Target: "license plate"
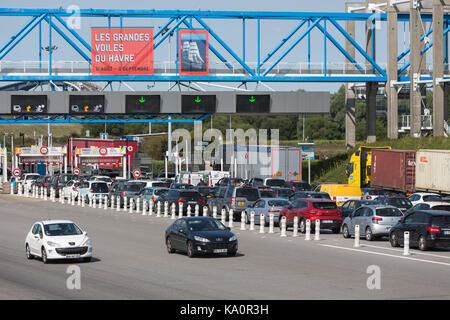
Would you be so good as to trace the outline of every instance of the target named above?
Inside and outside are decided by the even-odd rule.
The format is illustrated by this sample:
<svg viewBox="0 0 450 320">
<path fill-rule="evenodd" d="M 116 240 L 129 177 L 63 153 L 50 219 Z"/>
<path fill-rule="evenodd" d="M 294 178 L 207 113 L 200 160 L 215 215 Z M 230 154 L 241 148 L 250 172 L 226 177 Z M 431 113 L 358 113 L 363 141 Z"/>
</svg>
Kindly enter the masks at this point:
<svg viewBox="0 0 450 320">
<path fill-rule="evenodd" d="M 323 220 L 320 222 L 325 223 L 333 223 L 333 220 Z"/>
<path fill-rule="evenodd" d="M 446 231 L 443 231 L 443 234 L 446 235 L 450 235 L 450 230 Z"/>
<path fill-rule="evenodd" d="M 213 249 L 213 253 L 227 253 L 227 249 Z"/>
<path fill-rule="evenodd" d="M 239 201 L 238 204 L 238 206 L 244 206 L 244 202 L 243 201 Z"/>
<path fill-rule="evenodd" d="M 65 259 L 66 258 L 67 259 L 71 259 L 78 258 L 81 256 L 78 254 L 74 254 L 76 255 L 66 255 Z"/>
</svg>

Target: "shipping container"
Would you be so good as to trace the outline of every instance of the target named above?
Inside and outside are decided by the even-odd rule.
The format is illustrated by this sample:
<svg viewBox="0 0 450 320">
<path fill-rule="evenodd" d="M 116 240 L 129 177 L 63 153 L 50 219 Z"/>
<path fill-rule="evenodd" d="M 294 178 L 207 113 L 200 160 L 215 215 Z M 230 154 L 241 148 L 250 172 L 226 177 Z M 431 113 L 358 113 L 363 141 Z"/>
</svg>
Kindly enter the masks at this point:
<svg viewBox="0 0 450 320">
<path fill-rule="evenodd" d="M 372 151 L 371 183 L 371 187 L 404 192 L 405 193 L 413 193 L 415 190 L 415 183 L 416 151 L 408 150 L 397 150 L 379 149 Z"/>
<path fill-rule="evenodd" d="M 416 191 L 425 191 L 442 193 L 446 194 L 450 194 L 450 150 L 418 150 L 416 157 Z"/>
</svg>

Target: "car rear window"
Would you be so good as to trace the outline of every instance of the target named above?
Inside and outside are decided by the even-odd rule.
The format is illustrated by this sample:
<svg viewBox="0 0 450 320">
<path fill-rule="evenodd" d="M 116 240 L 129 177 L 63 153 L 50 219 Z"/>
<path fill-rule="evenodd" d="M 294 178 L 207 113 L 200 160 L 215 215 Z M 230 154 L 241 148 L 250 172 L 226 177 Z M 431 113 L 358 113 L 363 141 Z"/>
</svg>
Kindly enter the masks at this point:
<svg viewBox="0 0 450 320">
<path fill-rule="evenodd" d="M 154 187 L 160 187 L 169 188 L 171 184 L 170 182 L 153 182 L 152 185 Z"/>
<path fill-rule="evenodd" d="M 427 195 L 422 197 L 425 202 L 440 201 L 442 200 L 442 197 L 437 195 Z"/>
<path fill-rule="evenodd" d="M 315 209 L 324 210 L 330 210 L 337 209 L 337 207 L 336 203 L 332 202 L 313 202 L 312 204 Z"/>
<path fill-rule="evenodd" d="M 144 183 L 134 183 L 130 184 L 127 184 L 125 188 L 125 191 L 136 192 L 140 191 L 140 190 L 146 186 L 146 184 Z"/>
<path fill-rule="evenodd" d="M 164 194 L 168 192 L 168 189 L 158 189 L 154 191 L 154 194 L 159 196 L 160 195 Z"/>
<path fill-rule="evenodd" d="M 35 180 L 41 177 L 42 176 L 36 175 L 30 175 L 25 178 L 28 180 Z"/>
<path fill-rule="evenodd" d="M 198 192 L 205 194 L 212 195 L 215 193 L 215 189 L 214 188 L 206 187 L 199 187 L 198 190 Z"/>
<path fill-rule="evenodd" d="M 329 195 L 324 193 L 315 193 L 311 194 L 307 194 L 308 199 L 309 198 L 322 199 L 326 199 L 330 200 L 331 199 Z"/>
<path fill-rule="evenodd" d="M 369 190 L 368 194 L 371 195 L 384 195 L 387 193 L 383 190 Z"/>
<path fill-rule="evenodd" d="M 286 200 L 270 200 L 269 202 L 268 200 L 268 204 L 271 208 L 272 206 L 277 207 L 282 207 L 286 206 L 290 204 L 290 202 Z"/>
<path fill-rule="evenodd" d="M 259 191 L 260 193 L 260 197 L 271 198 L 275 197 L 275 192 L 271 190 L 261 190 Z"/>
<path fill-rule="evenodd" d="M 241 197 L 245 198 L 250 201 L 255 201 L 259 198 L 259 194 L 257 189 L 253 188 L 237 188 L 236 191 L 236 197 Z"/>
<path fill-rule="evenodd" d="M 192 191 L 190 192 L 181 192 L 180 197 L 184 199 L 191 200 L 198 200 L 200 198 L 200 194 L 197 192 Z"/>
<path fill-rule="evenodd" d="M 432 225 L 441 225 L 446 224 L 446 225 L 450 224 L 450 215 L 448 215 L 443 216 L 433 216 L 431 220 L 432 221 Z"/>
<path fill-rule="evenodd" d="M 293 195 L 293 191 L 289 189 L 280 189 L 278 192 L 278 196 L 281 197 L 289 197 L 292 193 Z"/>
<path fill-rule="evenodd" d="M 103 183 L 92 183 L 91 188 L 92 189 L 94 193 L 107 193 L 108 191 L 108 187 L 106 183 L 102 182 Z"/>
<path fill-rule="evenodd" d="M 412 208 L 412 204 L 410 200 L 406 198 L 390 198 L 388 201 L 389 204 L 394 206 L 397 207 L 404 208 L 408 208 L 408 210 L 411 206 Z"/>
<path fill-rule="evenodd" d="M 379 208 L 381 209 L 376 209 L 376 214 L 377 216 L 386 217 L 396 217 L 403 216 L 402 212 L 396 208 Z"/>
<path fill-rule="evenodd" d="M 267 186 L 282 187 L 285 185 L 285 181 L 284 180 L 276 179 L 268 179 L 266 182 L 266 184 Z"/>
<path fill-rule="evenodd" d="M 436 205 L 438 206 L 434 206 L 430 209 L 432 210 L 443 211 L 450 211 L 450 205 Z"/>
</svg>

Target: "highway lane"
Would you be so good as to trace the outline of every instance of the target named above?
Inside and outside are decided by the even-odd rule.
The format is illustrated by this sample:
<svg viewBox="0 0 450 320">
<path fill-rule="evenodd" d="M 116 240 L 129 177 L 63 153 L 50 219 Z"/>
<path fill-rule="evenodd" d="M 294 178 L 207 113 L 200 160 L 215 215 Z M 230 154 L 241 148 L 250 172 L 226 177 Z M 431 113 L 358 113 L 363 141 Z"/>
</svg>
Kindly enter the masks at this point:
<svg viewBox="0 0 450 320">
<path fill-rule="evenodd" d="M 239 253 L 237 257 L 203 257 L 191 259 L 183 254 L 170 255 L 166 251 L 163 238 L 164 230 L 173 221 L 168 218 L 159 218 L 110 210 L 85 208 L 36 199 L 5 195 L 0 195 L 0 299 L 450 299 L 450 251 L 422 252 L 413 249 L 411 257 L 403 258 L 401 249 L 391 248 L 387 241 L 366 242 L 361 240 L 362 247 L 355 250 L 352 246 L 354 241 L 323 231 L 320 241 L 305 241 L 302 236 L 281 238 L 278 233 L 258 235 L 259 226 L 255 231 L 239 231 L 240 224 L 235 222 L 233 230 L 239 237 Z M 90 263 L 68 262 L 53 262 L 47 266 L 38 260 L 25 260 L 24 239 L 33 222 L 44 219 L 69 219 L 74 221 L 89 233 L 94 245 L 94 260 Z M 66 288 L 67 268 L 74 264 L 81 268 L 81 290 L 70 290 Z M 369 290 L 366 285 L 368 276 L 367 267 L 371 265 L 379 266 L 381 271 L 381 290 Z"/>
</svg>

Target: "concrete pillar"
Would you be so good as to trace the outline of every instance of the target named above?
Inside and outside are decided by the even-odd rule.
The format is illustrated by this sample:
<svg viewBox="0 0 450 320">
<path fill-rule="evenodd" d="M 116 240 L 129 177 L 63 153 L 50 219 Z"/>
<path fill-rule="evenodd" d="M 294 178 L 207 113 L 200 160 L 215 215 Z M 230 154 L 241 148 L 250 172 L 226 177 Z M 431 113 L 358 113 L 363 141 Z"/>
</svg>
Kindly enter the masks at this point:
<svg viewBox="0 0 450 320">
<path fill-rule="evenodd" d="M 367 82 L 366 85 L 366 133 L 367 143 L 372 143 L 376 141 L 376 97 L 378 89 L 378 83 L 372 82 Z M 371 19 L 366 24 L 366 51 L 369 56 L 371 56 L 374 61 L 376 61 L 375 49 L 375 28 Z M 372 73 L 373 66 L 367 63 L 366 68 L 369 73 Z"/>
<path fill-rule="evenodd" d="M 387 42 L 388 40 L 387 49 L 387 70 L 388 80 L 386 84 L 387 104 L 387 135 L 388 139 L 398 139 L 398 95 L 397 88 L 391 85 L 392 81 L 398 81 L 398 63 L 397 59 L 398 53 L 398 14 L 395 6 L 390 6 L 391 0 L 388 0 L 387 13 Z"/>
<path fill-rule="evenodd" d="M 420 70 L 422 66 L 422 60 L 425 55 L 420 54 L 421 43 L 420 39 L 422 34 L 422 29 L 420 17 L 420 12 L 414 8 L 414 0 L 410 0 L 410 69 L 409 73 L 410 79 L 410 120 L 411 126 L 410 135 L 413 137 L 419 137 L 421 133 L 421 109 L 422 111 L 421 101 L 422 97 L 420 85 L 416 81 L 420 79 Z"/>
<path fill-rule="evenodd" d="M 437 79 L 443 78 L 444 74 L 444 37 L 443 33 L 444 29 L 443 24 L 443 7 L 440 0 L 434 0 L 433 3 L 433 136 L 444 136 L 444 86 L 437 83 Z"/>
<path fill-rule="evenodd" d="M 355 107 L 356 98 L 354 91 L 350 88 L 351 84 L 346 82 L 345 99 L 346 110 L 345 121 L 345 131 L 346 145 L 347 149 L 352 148 L 356 146 L 356 130 Z M 345 22 L 345 28 L 347 33 L 353 38 L 355 38 L 355 21 L 349 20 Z M 345 46 L 345 50 L 349 53 L 352 58 L 355 58 L 355 47 L 346 39 Z M 361 6 L 361 3 L 345 3 L 345 11 L 349 12 L 349 8 Z M 346 72 L 350 73 L 356 69 L 350 62 L 349 60 L 346 60 L 347 64 L 345 68 Z"/>
</svg>

